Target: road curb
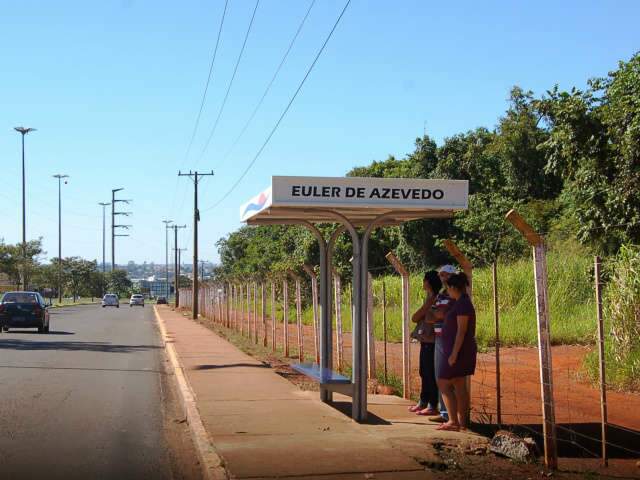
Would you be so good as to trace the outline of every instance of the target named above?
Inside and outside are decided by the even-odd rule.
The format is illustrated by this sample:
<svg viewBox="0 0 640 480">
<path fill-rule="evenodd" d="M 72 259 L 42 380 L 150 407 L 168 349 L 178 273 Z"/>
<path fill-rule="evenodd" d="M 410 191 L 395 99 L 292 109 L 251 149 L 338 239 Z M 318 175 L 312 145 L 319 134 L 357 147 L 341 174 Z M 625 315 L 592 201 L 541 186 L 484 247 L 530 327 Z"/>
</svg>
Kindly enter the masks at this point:
<svg viewBox="0 0 640 480">
<path fill-rule="evenodd" d="M 220 455 L 216 452 L 209 438 L 199 413 L 194 394 L 184 373 L 174 346 L 170 343 L 164 322 L 155 305 L 153 309 L 167 355 L 174 371 L 188 425 L 197 453 L 201 466 L 204 480 L 228 480 L 229 476 L 224 466 L 224 462 Z"/>
</svg>

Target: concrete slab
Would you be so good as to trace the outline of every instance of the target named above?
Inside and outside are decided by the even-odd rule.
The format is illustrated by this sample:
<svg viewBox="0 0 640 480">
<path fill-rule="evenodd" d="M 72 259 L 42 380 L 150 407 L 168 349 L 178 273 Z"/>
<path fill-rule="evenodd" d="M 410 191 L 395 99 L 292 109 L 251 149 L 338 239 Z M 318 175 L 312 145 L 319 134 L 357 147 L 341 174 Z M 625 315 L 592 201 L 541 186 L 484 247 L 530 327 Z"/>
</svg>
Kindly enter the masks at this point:
<svg viewBox="0 0 640 480">
<path fill-rule="evenodd" d="M 217 449 L 223 456 L 231 472 L 239 478 L 260 476 L 273 477 L 361 473 L 415 471 L 423 468 L 420 464 L 399 450 L 395 449 L 382 439 L 360 433 L 333 433 L 329 431 L 316 434 L 303 434 L 280 436 L 246 435 L 214 436 Z"/>
<path fill-rule="evenodd" d="M 353 422 L 328 406 L 323 409 L 318 409 L 315 401 L 302 399 L 295 400 L 263 400 L 256 405 L 255 402 L 237 401 L 218 402 L 200 401 L 201 412 L 212 412 L 202 414 L 203 422 L 212 436 L 225 435 L 232 435 L 239 432 L 252 435 L 293 435 L 318 432 L 346 433 L 354 431 Z M 283 418 L 289 419 L 283 423 Z"/>
</svg>

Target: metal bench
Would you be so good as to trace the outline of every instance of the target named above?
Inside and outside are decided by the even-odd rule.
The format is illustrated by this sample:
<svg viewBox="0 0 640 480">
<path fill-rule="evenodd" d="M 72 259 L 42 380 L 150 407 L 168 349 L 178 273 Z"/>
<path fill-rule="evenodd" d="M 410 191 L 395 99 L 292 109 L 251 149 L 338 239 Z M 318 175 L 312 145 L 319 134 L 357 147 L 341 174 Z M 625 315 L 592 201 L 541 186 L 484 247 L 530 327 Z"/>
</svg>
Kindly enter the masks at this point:
<svg viewBox="0 0 640 480">
<path fill-rule="evenodd" d="M 339 393 L 352 397 L 353 395 L 353 385 L 351 379 L 329 369 L 321 368 L 318 364 L 310 363 L 300 363 L 298 364 L 292 364 L 291 367 L 298 372 L 319 382 L 320 386 L 327 389 L 327 390 Z"/>
</svg>

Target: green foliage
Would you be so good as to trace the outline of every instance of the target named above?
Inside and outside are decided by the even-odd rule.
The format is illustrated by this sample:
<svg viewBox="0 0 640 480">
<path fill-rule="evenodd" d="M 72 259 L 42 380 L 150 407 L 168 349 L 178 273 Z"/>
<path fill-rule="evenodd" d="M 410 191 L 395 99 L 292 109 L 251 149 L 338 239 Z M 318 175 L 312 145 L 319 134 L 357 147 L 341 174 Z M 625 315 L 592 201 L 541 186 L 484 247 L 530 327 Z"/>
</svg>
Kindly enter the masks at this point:
<svg viewBox="0 0 640 480">
<path fill-rule="evenodd" d="M 17 286 L 22 283 L 22 277 L 24 274 L 24 281 L 27 286 L 31 286 L 31 274 L 38 264 L 38 257 L 43 253 L 42 246 L 42 239 L 28 241 L 25 246 L 24 251 L 21 243 L 13 245 L 5 244 L 3 240 L 0 240 L 0 272 L 6 274 L 12 282 Z"/>
<path fill-rule="evenodd" d="M 115 293 L 120 297 L 124 297 L 128 296 L 131 290 L 132 284 L 131 280 L 128 277 L 126 270 L 121 270 L 117 269 L 106 273 L 105 278 L 106 279 L 107 291 L 109 293 Z"/>
<path fill-rule="evenodd" d="M 603 301 L 604 307 L 605 329 L 609 333 L 605 338 L 605 360 L 607 384 L 621 390 L 640 391 L 640 246 L 623 246 L 618 255 L 606 268 L 606 273 L 609 279 L 606 284 Z M 594 382 L 598 382 L 599 367 L 597 351 L 593 351 L 587 358 L 585 364 L 587 372 Z"/>
<path fill-rule="evenodd" d="M 578 234 L 581 241 L 593 244 L 604 252 L 613 253 L 624 243 L 640 243 L 640 196 L 636 193 L 640 182 L 640 54 L 636 54 L 627 62 L 620 62 L 618 70 L 610 73 L 607 78 L 591 80 L 586 90 L 560 91 L 556 85 L 536 106 L 550 126 L 550 137 L 542 144 L 548 160 L 547 168 L 563 177 L 573 202 L 573 208 L 579 224 Z"/>
</svg>

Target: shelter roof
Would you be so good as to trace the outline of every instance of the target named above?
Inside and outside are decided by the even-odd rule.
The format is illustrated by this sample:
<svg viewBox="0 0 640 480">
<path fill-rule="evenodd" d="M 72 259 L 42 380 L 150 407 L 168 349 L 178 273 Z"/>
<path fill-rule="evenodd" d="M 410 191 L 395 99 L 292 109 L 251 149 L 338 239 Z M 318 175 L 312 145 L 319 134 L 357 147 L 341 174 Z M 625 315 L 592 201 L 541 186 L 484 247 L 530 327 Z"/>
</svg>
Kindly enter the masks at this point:
<svg viewBox="0 0 640 480">
<path fill-rule="evenodd" d="M 251 225 L 270 224 L 284 224 L 305 221 L 313 223 L 324 223 L 337 221 L 333 213 L 337 213 L 345 217 L 355 225 L 366 225 L 382 214 L 386 214 L 380 225 L 397 225 L 410 220 L 429 218 L 444 218 L 451 217 L 455 211 L 465 210 L 468 206 L 468 182 L 464 180 L 411 179 L 403 178 L 325 177 L 273 176 L 269 187 L 241 206 L 240 211 L 241 220 Z"/>
</svg>

